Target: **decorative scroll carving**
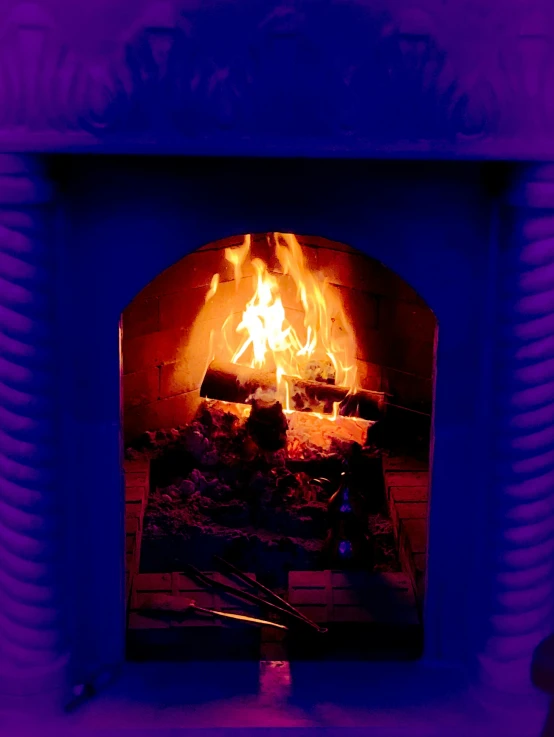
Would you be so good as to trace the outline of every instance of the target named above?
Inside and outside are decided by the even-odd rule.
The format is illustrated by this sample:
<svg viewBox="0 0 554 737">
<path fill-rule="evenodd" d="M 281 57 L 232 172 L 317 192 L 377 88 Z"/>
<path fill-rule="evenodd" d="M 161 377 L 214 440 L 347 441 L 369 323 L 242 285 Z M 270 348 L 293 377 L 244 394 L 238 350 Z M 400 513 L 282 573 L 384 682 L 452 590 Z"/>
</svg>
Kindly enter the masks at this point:
<svg viewBox="0 0 554 737">
<path fill-rule="evenodd" d="M 342 40 L 322 31 L 314 10 L 303 8 L 301 3 L 282 3 L 270 8 L 251 30 L 248 42 L 248 56 L 245 60 L 251 82 L 246 92 L 252 99 L 254 129 L 265 135 L 281 135 L 318 136 L 331 133 L 336 129 L 339 109 L 334 98 L 337 92 L 337 80 L 332 77 L 330 63 L 336 52 L 340 53 Z"/>
<path fill-rule="evenodd" d="M 512 196 L 511 220 L 506 220 L 506 237 L 502 254 L 502 279 L 499 286 L 500 308 L 499 342 L 495 378 L 497 388 L 496 425 L 496 480 L 490 527 L 493 561 L 491 634 L 481 661 L 483 682 L 497 690 L 507 692 L 512 699 L 529 698 L 531 691 L 530 675 L 533 650 L 553 629 L 554 611 L 554 167 L 542 166 L 525 174 Z"/>
<path fill-rule="evenodd" d="M 107 84 L 111 84 L 112 98 L 105 111 L 107 128 L 130 133 L 150 132 L 161 134 L 170 132 L 178 126 L 181 103 L 186 108 L 185 93 L 187 83 L 192 83 L 194 75 L 190 52 L 190 28 L 185 24 L 179 24 L 176 14 L 168 3 L 160 3 L 150 8 L 147 12 L 130 30 L 124 40 L 121 54 L 112 65 L 106 78 Z"/>
<path fill-rule="evenodd" d="M 522 131 L 531 131 L 538 135 L 548 135 L 554 121 L 552 117 L 552 86 L 550 81 L 554 72 L 554 55 L 552 51 L 554 38 L 552 18 L 542 12 L 532 14 L 523 20 L 508 38 L 500 53 L 500 67 L 502 74 L 505 115 L 501 122 L 502 128 L 512 135 Z"/>
<path fill-rule="evenodd" d="M 397 24 L 386 28 L 383 37 L 389 48 L 389 76 L 395 92 L 394 97 L 397 104 L 397 114 L 392 124 L 395 137 L 402 139 L 414 138 L 419 140 L 444 138 L 451 139 L 458 135 L 469 137 L 478 136 L 487 131 L 488 122 L 486 110 L 481 99 L 473 99 L 470 107 L 468 91 L 461 87 L 455 71 L 444 49 L 440 48 L 436 38 L 432 19 L 425 13 L 413 10 L 400 15 Z"/>
<path fill-rule="evenodd" d="M 53 22 L 40 7 L 29 3 L 17 7 L 8 18 L 0 39 L 0 129 L 23 128 L 34 130 L 63 130 L 79 128 L 80 111 L 87 111 L 91 104 L 89 75 L 75 54 L 60 42 Z"/>
<path fill-rule="evenodd" d="M 254 138 L 350 140 L 354 137 L 377 144 L 430 141 L 452 143 L 494 134 L 499 120 L 499 105 L 494 86 L 481 69 L 460 77 L 451 57 L 437 40 L 436 22 L 422 11 L 400 11 L 391 20 L 376 15 L 366 4 L 353 0 L 332 5 L 322 14 L 316 4 L 297 1 L 273 5 L 223 3 L 179 14 L 171 3 L 154 3 L 123 38 L 118 52 L 111 58 L 84 63 L 58 40 L 54 22 L 37 5 L 23 4 L 8 17 L 0 48 L 0 130 L 86 131 L 100 141 L 138 137 L 162 144 L 172 140 L 232 134 L 240 140 Z"/>
<path fill-rule="evenodd" d="M 44 231 L 40 206 L 48 197 L 48 188 L 24 159 L 2 155 L 0 159 L 0 655 L 0 679 L 3 691 L 7 692 L 45 677 L 50 680 L 63 664 L 60 630 L 59 580 L 61 551 L 58 529 L 59 511 L 53 474 L 55 454 L 54 369 L 49 344 L 53 328 L 52 277 L 48 264 L 50 257 L 44 250 Z"/>
</svg>

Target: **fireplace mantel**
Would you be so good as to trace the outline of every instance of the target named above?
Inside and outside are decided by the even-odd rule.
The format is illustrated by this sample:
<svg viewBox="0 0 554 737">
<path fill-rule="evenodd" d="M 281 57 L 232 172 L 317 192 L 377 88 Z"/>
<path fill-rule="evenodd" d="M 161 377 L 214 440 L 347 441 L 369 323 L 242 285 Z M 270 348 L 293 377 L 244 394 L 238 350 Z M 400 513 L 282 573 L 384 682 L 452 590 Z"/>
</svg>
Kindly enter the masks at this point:
<svg viewBox="0 0 554 737">
<path fill-rule="evenodd" d="M 554 628 L 553 354 L 554 286 L 554 109 L 554 6 L 546 0 L 512 1 L 509 6 L 470 0 L 452 2 L 392 0 L 294 1 L 279 3 L 227 0 L 152 3 L 103 0 L 83 6 L 62 0 L 22 3 L 13 0 L 0 9 L 0 560 L 0 654 L 0 700 L 42 695 L 48 704 L 67 698 L 68 688 L 123 661 L 122 564 L 99 576 L 92 552 L 80 548 L 99 539 L 74 523 L 84 518 L 103 531 L 102 554 L 114 562 L 123 551 L 117 322 L 123 308 L 151 279 L 191 250 L 231 234 L 285 226 L 345 242 L 387 264 L 419 291 L 436 313 L 439 326 L 432 495 L 430 518 L 430 574 L 426 625 L 430 632 L 424 665 L 469 664 L 477 703 L 543 718 L 543 704 L 530 683 L 534 647 Z M 479 175 L 459 189 L 448 173 L 435 188 L 411 184 L 401 203 L 416 218 L 421 204 L 445 220 L 473 212 L 463 245 L 440 231 L 416 254 L 408 228 L 370 244 L 372 198 L 380 188 L 367 182 L 374 159 L 444 159 L 496 175 L 483 237 L 473 232 Z M 355 177 L 335 180 L 313 213 L 291 194 L 276 203 L 266 201 L 255 185 L 225 170 L 238 157 L 274 159 L 257 173 L 269 188 L 278 159 L 312 159 L 305 167 L 362 163 Z M 166 210 L 169 185 L 117 211 L 118 196 L 132 190 L 133 176 L 106 178 L 101 167 L 122 153 L 188 157 L 182 201 Z M 64 191 L 55 173 L 61 161 L 82 163 L 88 154 L 100 154 L 90 201 L 103 207 L 100 219 L 89 208 L 75 230 L 67 232 L 72 180 Z M 466 506 L 481 499 L 483 513 L 453 531 L 436 522 L 451 510 L 447 491 L 453 487 Z M 450 546 L 465 536 L 473 542 L 471 555 L 452 557 L 453 574 L 442 565 Z M 459 303 L 473 288 L 482 310 L 478 331 Z M 150 213 L 118 242 L 107 213 L 119 227 L 131 212 Z M 209 203 L 229 190 L 233 196 L 220 223 Z M 132 238 L 144 244 L 142 228 L 160 239 L 137 260 Z M 88 339 L 69 343 L 77 328 L 75 295 Z M 62 470 L 59 455 L 63 443 L 76 451 Z M 76 580 L 66 563 L 78 549 L 73 565 L 85 564 Z M 100 462 L 86 445 L 88 437 L 98 437 Z M 471 466 L 480 473 L 474 486 L 463 481 Z M 75 386 L 84 402 L 75 405 L 65 381 Z M 402 212 L 392 197 L 390 222 Z M 445 624 L 441 614 L 447 606 L 456 614 Z M 387 683 L 393 686 L 400 672 L 390 668 Z M 79 478 L 79 494 L 71 495 L 73 478 Z M 453 385 L 464 387 L 452 404 Z M 457 472 L 462 447 L 465 472 Z M 440 279 L 424 264 L 429 258 Z M 174 226 L 185 245 L 171 236 Z M 471 372 L 463 361 L 471 354 Z"/>
<path fill-rule="evenodd" d="M 199 155 L 338 157 L 389 157 L 546 160 L 554 158 L 554 51 L 554 11 L 546 0 L 499 6 L 477 2 L 374 2 L 359 0 L 322 5 L 308 1 L 262 3 L 215 0 L 205 3 L 118 3 L 117 8 L 106 0 L 79 7 L 79 13 L 54 0 L 38 3 L 9 3 L 0 14 L 0 145 L 2 151 L 168 153 Z"/>
</svg>

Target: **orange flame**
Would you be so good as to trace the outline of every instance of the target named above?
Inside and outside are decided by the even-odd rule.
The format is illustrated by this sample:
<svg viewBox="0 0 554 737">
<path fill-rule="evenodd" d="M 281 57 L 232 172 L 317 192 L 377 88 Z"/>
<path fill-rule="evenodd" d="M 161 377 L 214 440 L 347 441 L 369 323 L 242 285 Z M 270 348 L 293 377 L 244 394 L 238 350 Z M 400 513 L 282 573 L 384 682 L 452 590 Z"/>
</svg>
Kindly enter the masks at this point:
<svg viewBox="0 0 554 737">
<path fill-rule="evenodd" d="M 252 258 L 250 263 L 254 271 L 252 297 L 245 305 L 238 323 L 229 315 L 222 328 L 226 355 L 215 355 L 220 359 L 237 364 L 276 372 L 278 391 L 285 407 L 290 410 L 288 384 L 282 377 L 310 378 L 314 370 L 334 377 L 334 383 L 354 390 L 356 378 L 356 345 L 352 328 L 344 313 L 338 292 L 308 268 L 301 246 L 293 234 L 274 233 L 275 254 L 281 266 L 283 276 L 270 272 L 266 263 L 259 258 Z M 237 291 L 242 275 L 242 268 L 250 252 L 252 236 L 246 235 L 243 245 L 225 250 L 226 259 L 233 264 Z M 288 315 L 282 301 L 280 282 L 284 275 L 291 278 L 296 288 L 296 303 Z M 219 279 L 215 274 L 208 295 L 214 296 Z M 303 325 L 293 325 L 291 319 L 300 312 L 303 316 Z"/>
<path fill-rule="evenodd" d="M 209 290 L 208 291 L 205 298 L 205 304 L 216 294 L 218 288 L 219 282 L 219 274 L 215 273 L 212 277 Z"/>
<path fill-rule="evenodd" d="M 251 237 L 248 233 L 245 237 L 243 244 L 238 247 L 225 249 L 225 257 L 234 267 L 234 276 L 236 285 L 238 290 L 238 285 L 242 276 L 242 266 L 250 250 L 251 244 Z"/>
</svg>

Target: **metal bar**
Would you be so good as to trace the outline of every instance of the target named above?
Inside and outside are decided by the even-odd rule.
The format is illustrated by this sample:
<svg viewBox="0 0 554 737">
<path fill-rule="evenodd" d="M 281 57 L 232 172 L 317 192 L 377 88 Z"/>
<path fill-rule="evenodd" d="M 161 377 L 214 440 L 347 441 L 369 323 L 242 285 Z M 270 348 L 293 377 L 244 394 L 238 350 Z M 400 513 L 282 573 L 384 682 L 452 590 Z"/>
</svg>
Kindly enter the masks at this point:
<svg viewBox="0 0 554 737">
<path fill-rule="evenodd" d="M 384 402 L 385 406 L 390 406 L 398 409 L 430 418 L 432 414 L 423 412 L 406 407 L 405 407 L 388 402 Z"/>
<path fill-rule="evenodd" d="M 208 609 L 192 605 L 192 609 L 195 611 L 208 614 L 212 616 L 227 618 L 242 621 L 248 623 L 262 625 L 285 630 L 289 629 L 285 625 L 267 620 L 260 619 L 247 615 Z"/>
<path fill-rule="evenodd" d="M 302 619 L 305 623 L 309 625 L 321 634 L 325 634 L 328 630 L 325 628 L 321 627 L 304 615 L 289 603 L 263 584 L 250 578 L 239 569 L 232 564 L 218 556 L 214 556 L 214 559 L 221 565 L 236 576 L 242 581 L 264 593 L 276 602 L 282 607 L 286 608 L 290 613 Z"/>
<path fill-rule="evenodd" d="M 285 609 L 254 594 L 237 588 L 231 585 L 225 584 L 211 579 L 191 564 L 187 564 L 186 568 L 191 575 L 208 587 L 216 588 L 253 603 L 279 614 L 284 617 L 292 618 L 306 625 L 309 624 L 299 615 L 289 610 Z"/>
</svg>

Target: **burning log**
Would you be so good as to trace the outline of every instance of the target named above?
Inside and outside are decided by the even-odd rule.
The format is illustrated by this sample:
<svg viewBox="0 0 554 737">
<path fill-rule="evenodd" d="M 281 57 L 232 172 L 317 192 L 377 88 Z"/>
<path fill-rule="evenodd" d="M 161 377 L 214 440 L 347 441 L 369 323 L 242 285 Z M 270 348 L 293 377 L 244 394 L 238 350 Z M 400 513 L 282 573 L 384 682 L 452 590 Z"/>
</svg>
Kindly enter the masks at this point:
<svg viewBox="0 0 554 737">
<path fill-rule="evenodd" d="M 340 414 L 347 416 L 357 416 L 367 419 L 377 419 L 382 415 L 385 402 L 385 393 L 360 389 L 350 394 L 347 387 L 285 376 L 284 380 L 288 382 L 291 408 L 301 411 L 321 412 L 331 414 L 334 403 L 341 403 Z M 276 391 L 277 382 L 275 373 L 234 364 L 214 361 L 208 367 L 200 391 L 202 397 L 237 403 L 245 403 L 259 389 L 263 391 Z"/>
<path fill-rule="evenodd" d="M 334 403 L 340 403 L 339 413 L 344 416 L 359 417 L 368 420 L 378 419 L 382 414 L 384 406 L 385 393 L 360 389 L 351 393 L 349 388 L 336 385 L 310 381 L 293 377 L 284 377 L 289 384 L 291 403 L 291 408 L 303 411 L 319 412 L 325 414 L 332 414 Z"/>
<path fill-rule="evenodd" d="M 252 409 L 246 423 L 246 428 L 251 437 L 260 449 L 271 452 L 274 452 L 285 447 L 287 439 L 287 421 L 283 412 L 281 403 L 276 401 L 268 402 L 262 400 L 254 399 L 252 405 Z"/>
<path fill-rule="evenodd" d="M 207 370 L 200 391 L 200 395 L 207 398 L 244 404 L 251 395 L 255 393 L 258 389 L 271 391 L 276 389 L 276 375 L 271 372 L 230 363 L 212 361 Z"/>
</svg>

